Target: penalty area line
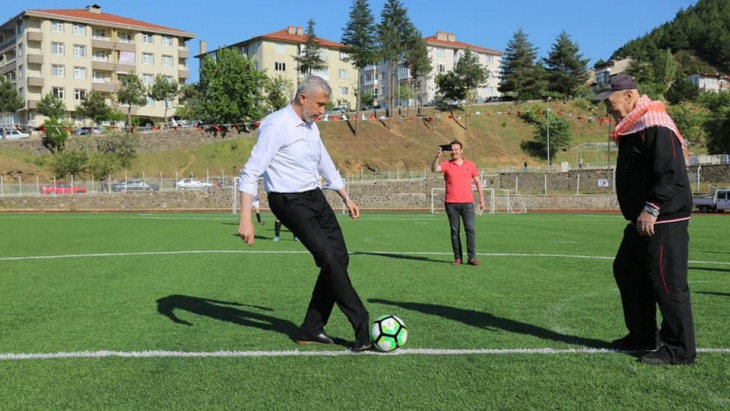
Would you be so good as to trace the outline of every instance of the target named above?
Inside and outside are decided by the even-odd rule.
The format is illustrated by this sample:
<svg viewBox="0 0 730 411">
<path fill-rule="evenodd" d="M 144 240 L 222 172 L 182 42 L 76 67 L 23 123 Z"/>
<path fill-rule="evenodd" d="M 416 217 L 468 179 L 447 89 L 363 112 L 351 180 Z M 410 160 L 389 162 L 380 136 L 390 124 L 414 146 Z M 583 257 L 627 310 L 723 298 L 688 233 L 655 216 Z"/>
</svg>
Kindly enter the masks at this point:
<svg viewBox="0 0 730 411">
<path fill-rule="evenodd" d="M 93 351 L 42 353 L 10 353 L 0 354 L 0 361 L 35 360 L 103 358 L 245 358 L 300 357 L 333 357 L 359 355 L 434 355 L 438 356 L 449 355 L 535 355 L 594 354 L 627 353 L 619 350 L 584 348 L 566 349 L 538 348 L 526 349 L 463 349 L 459 350 L 445 349 L 402 349 L 389 353 L 383 353 L 375 351 L 355 352 L 350 350 L 328 351 L 301 351 L 297 350 L 279 351 L 224 351 L 202 352 L 167 351 L 139 351 L 135 352 L 111 351 Z M 730 348 L 706 348 L 697 350 L 698 353 L 709 353 L 730 354 Z"/>
</svg>

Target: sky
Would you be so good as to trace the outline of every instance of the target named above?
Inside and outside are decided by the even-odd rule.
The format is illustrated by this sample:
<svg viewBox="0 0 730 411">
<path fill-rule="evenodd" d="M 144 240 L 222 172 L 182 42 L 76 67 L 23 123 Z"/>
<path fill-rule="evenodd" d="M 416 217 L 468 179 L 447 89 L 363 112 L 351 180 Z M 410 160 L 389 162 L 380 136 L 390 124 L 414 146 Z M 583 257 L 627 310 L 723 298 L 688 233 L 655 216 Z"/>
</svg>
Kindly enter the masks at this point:
<svg viewBox="0 0 730 411">
<path fill-rule="evenodd" d="M 696 4 L 698 0 L 559 0 L 549 1 L 527 0 L 401 0 L 413 24 L 427 37 L 443 31 L 455 34 L 457 41 L 492 49 L 504 51 L 515 33 L 522 27 L 538 51 L 538 57 L 546 57 L 561 32 L 565 30 L 578 45 L 582 57 L 590 59 L 589 66 L 602 59 L 607 61 L 612 53 L 627 42 L 643 35 L 662 24 L 673 19 L 678 11 Z M 206 41 L 209 51 L 254 37 L 283 29 L 290 25 L 306 27 L 311 18 L 315 23 L 315 33 L 318 37 L 339 42 L 353 4 L 353 0 L 306 1 L 280 0 L 95 0 L 104 12 L 194 33 L 195 38 L 188 43 L 191 55 L 189 61 L 191 82 L 197 82 L 199 63 L 193 56 L 199 54 L 199 41 Z M 26 9 L 84 9 L 92 0 L 23 0 L 6 4 L 0 13 L 1 22 L 17 15 Z M 385 0 L 371 0 L 369 4 L 377 24 Z"/>
</svg>

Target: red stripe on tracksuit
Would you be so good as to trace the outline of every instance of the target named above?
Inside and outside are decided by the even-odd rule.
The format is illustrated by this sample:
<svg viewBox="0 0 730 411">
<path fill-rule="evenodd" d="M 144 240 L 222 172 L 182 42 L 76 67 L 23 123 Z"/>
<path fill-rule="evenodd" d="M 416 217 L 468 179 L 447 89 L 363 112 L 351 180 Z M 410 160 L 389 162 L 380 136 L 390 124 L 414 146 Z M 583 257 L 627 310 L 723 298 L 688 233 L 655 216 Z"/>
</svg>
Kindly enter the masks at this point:
<svg viewBox="0 0 730 411">
<path fill-rule="evenodd" d="M 664 262 L 663 256 L 663 252 L 664 246 L 661 246 L 660 251 L 660 273 L 661 277 L 665 290 L 668 296 L 670 294 L 666 281 L 663 268 L 663 260 Z"/>
</svg>

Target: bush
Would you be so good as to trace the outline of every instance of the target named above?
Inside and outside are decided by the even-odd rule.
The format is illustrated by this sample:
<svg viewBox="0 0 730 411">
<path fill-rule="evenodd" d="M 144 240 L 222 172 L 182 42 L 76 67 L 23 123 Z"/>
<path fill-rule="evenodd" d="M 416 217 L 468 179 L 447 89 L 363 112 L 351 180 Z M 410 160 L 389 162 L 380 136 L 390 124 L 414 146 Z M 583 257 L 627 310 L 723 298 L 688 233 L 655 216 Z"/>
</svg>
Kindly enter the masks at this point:
<svg viewBox="0 0 730 411">
<path fill-rule="evenodd" d="M 88 157 L 86 153 L 70 151 L 63 151 L 55 153 L 51 164 L 51 168 L 54 174 L 58 178 L 64 178 L 73 175 L 81 175 L 86 171 L 87 161 Z"/>
<path fill-rule="evenodd" d="M 65 147 L 65 143 L 69 135 L 61 122 L 57 120 L 47 120 L 43 125 L 45 132 L 42 140 L 42 144 L 51 151 L 55 153 L 63 151 Z"/>
<path fill-rule="evenodd" d="M 129 168 L 135 156 L 140 144 L 140 139 L 139 135 L 120 132 L 111 132 L 104 136 L 99 138 L 97 144 L 97 150 L 101 153 L 113 155 L 117 160 L 118 164 L 124 168 Z"/>
</svg>

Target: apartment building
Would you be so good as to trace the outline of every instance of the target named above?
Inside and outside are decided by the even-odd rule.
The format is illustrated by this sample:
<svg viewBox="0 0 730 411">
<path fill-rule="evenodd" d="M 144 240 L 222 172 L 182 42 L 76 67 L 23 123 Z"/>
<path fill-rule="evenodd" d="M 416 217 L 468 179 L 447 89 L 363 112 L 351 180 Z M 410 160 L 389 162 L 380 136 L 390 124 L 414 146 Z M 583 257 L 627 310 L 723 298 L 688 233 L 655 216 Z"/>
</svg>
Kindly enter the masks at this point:
<svg viewBox="0 0 730 411">
<path fill-rule="evenodd" d="M 456 40 L 456 34 L 438 31 L 435 36 L 424 37 L 433 68 L 432 72 L 421 80 L 420 87 L 415 87 L 417 95 L 412 98 L 398 102 L 398 105 L 412 105 L 426 104 L 435 100 L 437 92 L 436 76 L 453 70 L 467 48 L 478 56 L 480 64 L 487 69 L 487 83 L 478 89 L 474 99 L 482 99 L 499 96 L 498 86 L 500 82 L 501 60 L 504 52 L 462 42 Z M 379 104 L 385 105 L 389 91 L 389 66 L 387 62 L 383 61 L 376 64 L 366 66 L 361 74 L 363 78 L 363 90 L 372 94 Z M 399 86 L 408 84 L 410 73 L 409 67 L 399 64 L 396 68 L 395 84 Z"/>
<path fill-rule="evenodd" d="M 591 72 L 589 69 L 589 78 L 586 84 L 592 87 L 596 92 L 604 88 L 605 85 L 609 82 L 611 78 L 619 74 L 625 73 L 629 66 L 632 60 L 629 56 L 625 58 L 618 58 L 595 66 Z"/>
<path fill-rule="evenodd" d="M 712 92 L 717 92 L 730 90 L 730 76 L 719 73 L 696 73 L 687 77 L 692 83 L 696 85 L 701 93 Z"/>
<path fill-rule="evenodd" d="M 307 74 L 303 73 L 295 57 L 300 55 L 306 46 L 307 36 L 302 27 L 294 26 L 288 26 L 287 28 L 267 34 L 260 35 L 224 48 L 233 49 L 252 60 L 256 68 L 264 71 L 271 77 L 281 75 L 290 80 L 295 87 Z M 331 101 L 337 105 L 355 107 L 355 93 L 357 89 L 358 70 L 347 59 L 346 53 L 342 52 L 343 44 L 317 37 L 317 41 L 321 48 L 321 56 L 327 67 L 312 73 L 327 80 L 333 90 Z M 202 59 L 210 55 L 214 56 L 216 50 L 208 52 L 206 42 L 200 41 L 200 53 L 196 58 Z M 295 96 L 292 88 L 290 98 Z"/>
<path fill-rule="evenodd" d="M 102 92 L 110 106 L 126 113 L 127 108 L 116 105 L 115 93 L 119 90 L 121 76 L 136 72 L 148 86 L 152 84 L 156 75 L 160 74 L 177 83 L 184 83 L 189 77 L 187 60 L 189 56 L 187 41 L 195 37 L 192 33 L 110 14 L 103 13 L 99 5 L 90 5 L 84 9 L 26 10 L 0 26 L 0 74 L 15 85 L 26 105 L 20 112 L 6 115 L 4 122 L 37 126 L 46 118 L 37 114 L 36 107 L 41 98 L 50 92 L 65 101 L 68 119 L 80 124 L 86 120 L 76 113 L 76 108 L 90 91 Z M 155 102 L 148 98 L 147 106 L 133 107 L 132 114 L 159 120 L 164 119 L 165 103 L 170 109 L 176 102 Z"/>
</svg>

